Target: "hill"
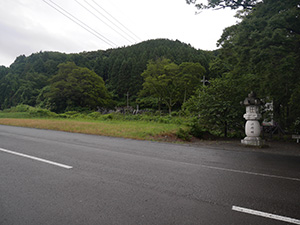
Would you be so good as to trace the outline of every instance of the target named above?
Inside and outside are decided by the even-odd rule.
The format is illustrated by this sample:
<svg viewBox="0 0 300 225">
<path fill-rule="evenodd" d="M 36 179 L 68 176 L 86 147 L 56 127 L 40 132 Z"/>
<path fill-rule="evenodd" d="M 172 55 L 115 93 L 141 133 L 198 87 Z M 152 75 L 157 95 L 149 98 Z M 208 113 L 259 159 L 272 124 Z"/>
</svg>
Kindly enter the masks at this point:
<svg viewBox="0 0 300 225">
<path fill-rule="evenodd" d="M 34 53 L 27 57 L 23 55 L 19 56 L 9 68 L 2 66 L 0 68 L 0 109 L 6 108 L 20 104 L 26 104 L 34 106 L 40 103 L 39 97 L 43 90 L 49 83 L 49 79 L 57 73 L 59 64 L 67 62 L 74 62 L 77 66 L 86 67 L 102 77 L 105 82 L 108 89 L 113 95 L 116 101 L 120 101 L 125 98 L 125 94 L 129 93 L 133 101 L 136 97 L 137 93 L 141 90 L 143 81 L 141 74 L 145 69 L 149 60 L 154 60 L 161 57 L 167 58 L 178 64 L 185 62 L 198 62 L 208 70 L 209 61 L 212 56 L 210 52 L 199 50 L 177 40 L 175 41 L 164 39 L 157 39 L 142 42 L 135 45 L 113 49 L 88 52 L 84 52 L 76 54 L 68 54 L 57 52 L 42 52 Z"/>
</svg>

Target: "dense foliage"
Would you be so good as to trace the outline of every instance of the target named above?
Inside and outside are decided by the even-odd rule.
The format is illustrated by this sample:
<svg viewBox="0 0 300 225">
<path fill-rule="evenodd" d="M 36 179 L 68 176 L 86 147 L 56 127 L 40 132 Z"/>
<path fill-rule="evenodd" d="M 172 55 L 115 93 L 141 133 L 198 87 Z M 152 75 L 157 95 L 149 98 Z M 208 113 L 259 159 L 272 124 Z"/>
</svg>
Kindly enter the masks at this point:
<svg viewBox="0 0 300 225">
<path fill-rule="evenodd" d="M 292 95 L 297 95 L 300 81 L 300 25 L 299 14 L 300 8 L 299 1 L 295 0 L 279 1 L 281 0 L 266 0 L 256 5 L 255 10 L 251 11 L 240 23 L 225 30 L 218 43 L 222 46 L 220 58 L 227 67 L 230 68 L 232 74 L 239 76 L 247 74 L 256 78 L 257 85 L 253 87 L 260 96 L 273 101 L 275 119 L 284 127 L 289 127 L 295 118 L 290 114 L 291 108 L 295 108 L 294 103 L 291 99 Z M 298 115 L 300 115 L 300 111 L 297 111 Z"/>
<path fill-rule="evenodd" d="M 238 11 L 237 16 L 241 18 L 241 22 L 225 29 L 218 43 L 221 47 L 218 55 L 214 61 L 210 64 L 210 76 L 216 79 L 211 81 L 211 85 L 205 92 L 201 91 L 200 96 L 194 96 L 190 101 L 190 107 L 197 106 L 197 112 L 200 113 L 200 119 L 206 120 L 209 125 L 211 121 L 215 122 L 216 127 L 218 123 L 229 124 L 239 124 L 239 116 L 234 122 L 235 113 L 238 112 L 236 96 L 240 96 L 241 101 L 249 89 L 258 93 L 258 96 L 266 102 L 273 102 L 273 119 L 285 130 L 289 129 L 295 132 L 300 131 L 297 127 L 300 120 L 299 100 L 300 76 L 300 22 L 299 18 L 300 6 L 298 0 L 288 0 L 284 1 L 276 0 L 252 1 L 244 0 L 239 1 L 225 0 L 209 0 L 207 5 L 198 5 L 201 9 L 229 7 L 235 9 L 242 7 L 244 10 Z M 235 109 L 229 113 L 224 105 L 227 101 Z M 224 83 L 220 86 L 227 87 L 222 96 L 218 94 L 220 90 L 219 82 Z M 223 119 L 228 118 L 228 121 L 220 121 L 220 115 L 223 115 Z M 195 1 L 187 1 L 190 3 L 195 3 Z M 235 89 L 234 93 L 229 92 Z M 227 115 L 223 114 L 227 111 Z"/>
<path fill-rule="evenodd" d="M 205 68 L 198 63 L 186 62 L 180 64 L 179 66 L 170 60 L 165 58 L 158 58 L 160 59 L 150 61 L 147 65 L 147 69 L 142 73 L 142 77 L 144 78 L 143 89 L 140 93 L 141 98 L 142 97 L 143 101 L 147 101 L 148 98 L 152 99 L 155 98 L 158 106 L 158 110 L 161 111 L 161 104 L 166 105 L 170 114 L 174 105 L 183 103 L 194 93 L 201 83 L 201 79 L 205 72 Z"/>
<path fill-rule="evenodd" d="M 159 39 L 155 40 L 151 40 L 137 44 L 132 46 L 115 49 L 110 49 L 105 51 L 85 52 L 77 54 L 67 54 L 56 52 L 43 52 L 35 53 L 26 58 L 24 55 L 18 57 L 12 65 L 8 68 L 4 66 L 0 67 L 0 110 L 21 104 L 25 104 L 33 106 L 41 104 L 45 106 L 44 92 L 47 92 L 52 77 L 58 73 L 58 64 L 69 62 L 74 62 L 77 66 L 90 69 L 103 79 L 109 91 L 113 94 L 114 100 L 119 101 L 121 105 L 125 103 L 127 94 L 131 103 L 135 103 L 138 93 L 142 89 L 143 79 L 141 75 L 145 69 L 149 60 L 155 60 L 161 57 L 167 58 L 178 64 L 185 62 L 195 62 L 199 63 L 208 69 L 211 55 L 210 53 L 192 48 L 191 46 L 177 41 L 172 41 L 164 39 Z"/>
<path fill-rule="evenodd" d="M 110 96 L 105 86 L 103 79 L 94 72 L 86 68 L 78 67 L 73 62 L 63 63 L 58 66 L 59 70 L 57 74 L 53 76 L 50 80 L 50 85 L 47 92 L 42 93 L 47 100 L 48 108 L 56 112 L 62 112 L 68 110 L 68 111 L 80 108 L 85 108 L 91 110 L 95 110 L 99 107 L 105 107 L 109 106 L 110 100 Z"/>
<path fill-rule="evenodd" d="M 246 78 L 235 78 L 228 75 L 221 78 L 210 79 L 210 85 L 201 87 L 184 105 L 184 107 L 188 112 L 198 116 L 198 120 L 197 123 L 207 130 L 214 131 L 215 134 L 227 137 L 229 133 L 234 136 L 240 136 L 244 133 L 243 129 L 244 119 L 240 116 L 244 114 L 245 108 L 239 103 L 251 90 L 247 82 L 241 82 Z"/>
<path fill-rule="evenodd" d="M 211 8 L 216 9 L 220 9 L 229 8 L 234 9 L 243 8 L 244 10 L 251 9 L 254 7 L 259 0 L 208 0 L 208 4 L 198 3 L 197 0 L 187 0 L 185 1 L 189 4 L 195 4 L 196 7 L 200 10 L 205 9 L 209 9 Z"/>
</svg>

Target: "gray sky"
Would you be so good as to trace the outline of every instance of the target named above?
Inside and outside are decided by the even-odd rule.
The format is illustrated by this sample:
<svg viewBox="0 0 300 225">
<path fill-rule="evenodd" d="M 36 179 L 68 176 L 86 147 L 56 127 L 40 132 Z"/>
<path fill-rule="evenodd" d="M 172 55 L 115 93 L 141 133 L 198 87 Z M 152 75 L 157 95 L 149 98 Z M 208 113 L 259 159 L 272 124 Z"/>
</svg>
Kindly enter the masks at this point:
<svg viewBox="0 0 300 225">
<path fill-rule="evenodd" d="M 27 56 L 40 51 L 56 51 L 70 53 L 76 53 L 84 51 L 105 50 L 109 48 L 113 48 L 132 45 L 149 39 L 166 38 L 173 40 L 177 39 L 198 49 L 209 50 L 217 49 L 216 42 L 220 37 L 224 28 L 235 24 L 237 19 L 233 17 L 235 12 L 231 10 L 207 10 L 195 16 L 195 6 L 187 5 L 185 0 L 96 0 L 0 0 L 0 65 L 10 66 L 17 56 L 24 54 Z"/>
</svg>

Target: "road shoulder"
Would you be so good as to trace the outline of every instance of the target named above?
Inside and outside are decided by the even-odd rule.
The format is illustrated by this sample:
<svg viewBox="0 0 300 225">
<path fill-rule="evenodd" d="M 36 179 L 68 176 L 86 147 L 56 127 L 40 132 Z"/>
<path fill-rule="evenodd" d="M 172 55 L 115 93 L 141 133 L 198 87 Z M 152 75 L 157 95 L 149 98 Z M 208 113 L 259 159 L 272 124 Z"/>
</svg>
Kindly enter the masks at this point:
<svg viewBox="0 0 300 225">
<path fill-rule="evenodd" d="M 229 150 L 246 151 L 261 152 L 275 154 L 285 155 L 300 156 L 300 145 L 295 142 L 290 142 L 276 141 L 272 140 L 266 141 L 265 146 L 261 147 L 256 147 L 246 146 L 242 145 L 240 140 L 235 139 L 221 140 L 215 140 L 211 141 L 207 140 L 201 140 L 197 139 L 199 140 L 192 140 L 190 143 L 191 146 L 198 147 L 202 147 L 218 149 L 223 150 Z"/>
</svg>

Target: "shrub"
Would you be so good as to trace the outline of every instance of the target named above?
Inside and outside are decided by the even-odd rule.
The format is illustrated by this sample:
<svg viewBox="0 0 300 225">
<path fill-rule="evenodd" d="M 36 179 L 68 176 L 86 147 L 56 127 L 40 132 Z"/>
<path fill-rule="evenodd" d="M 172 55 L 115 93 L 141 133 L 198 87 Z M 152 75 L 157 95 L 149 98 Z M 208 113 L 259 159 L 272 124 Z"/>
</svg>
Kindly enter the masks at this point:
<svg viewBox="0 0 300 225">
<path fill-rule="evenodd" d="M 3 110 L 3 112 L 28 112 L 30 108 L 34 108 L 28 105 L 20 104 L 19 105 L 6 109 Z"/>
<path fill-rule="evenodd" d="M 86 115 L 77 111 L 68 111 L 62 114 L 66 117 L 64 118 L 84 118 L 85 116 Z"/>
<path fill-rule="evenodd" d="M 167 117 L 159 117 L 158 122 L 160 123 L 169 124 L 170 123 L 170 119 Z"/>
<path fill-rule="evenodd" d="M 113 114 L 107 114 L 102 116 L 104 120 L 112 120 L 114 118 Z"/>
<path fill-rule="evenodd" d="M 103 115 L 99 112 L 91 112 L 93 113 L 89 113 L 87 116 L 90 118 L 94 119 L 98 119 Z"/>
<path fill-rule="evenodd" d="M 58 117 L 58 115 L 57 114 L 46 109 L 38 108 L 30 107 L 29 112 L 30 115 L 34 117 Z"/>
<path fill-rule="evenodd" d="M 175 111 L 171 112 L 170 116 L 174 117 L 175 116 L 179 116 L 179 113 Z"/>
<path fill-rule="evenodd" d="M 28 105 L 20 104 L 15 107 L 15 112 L 27 112 L 31 109 L 29 108 L 34 108 Z"/>
<path fill-rule="evenodd" d="M 300 117 L 298 117 L 294 122 L 292 126 L 292 129 L 291 129 L 293 133 L 299 134 L 300 132 Z"/>
<path fill-rule="evenodd" d="M 190 134 L 195 137 L 202 139 L 212 139 L 213 137 L 213 135 L 206 129 L 208 128 L 206 128 L 197 121 L 199 120 L 194 120 L 190 126 Z"/>
<path fill-rule="evenodd" d="M 181 128 L 176 132 L 176 136 L 181 139 L 185 141 L 190 141 L 191 139 L 191 134 L 190 136 L 189 131 L 185 130 Z"/>
</svg>

